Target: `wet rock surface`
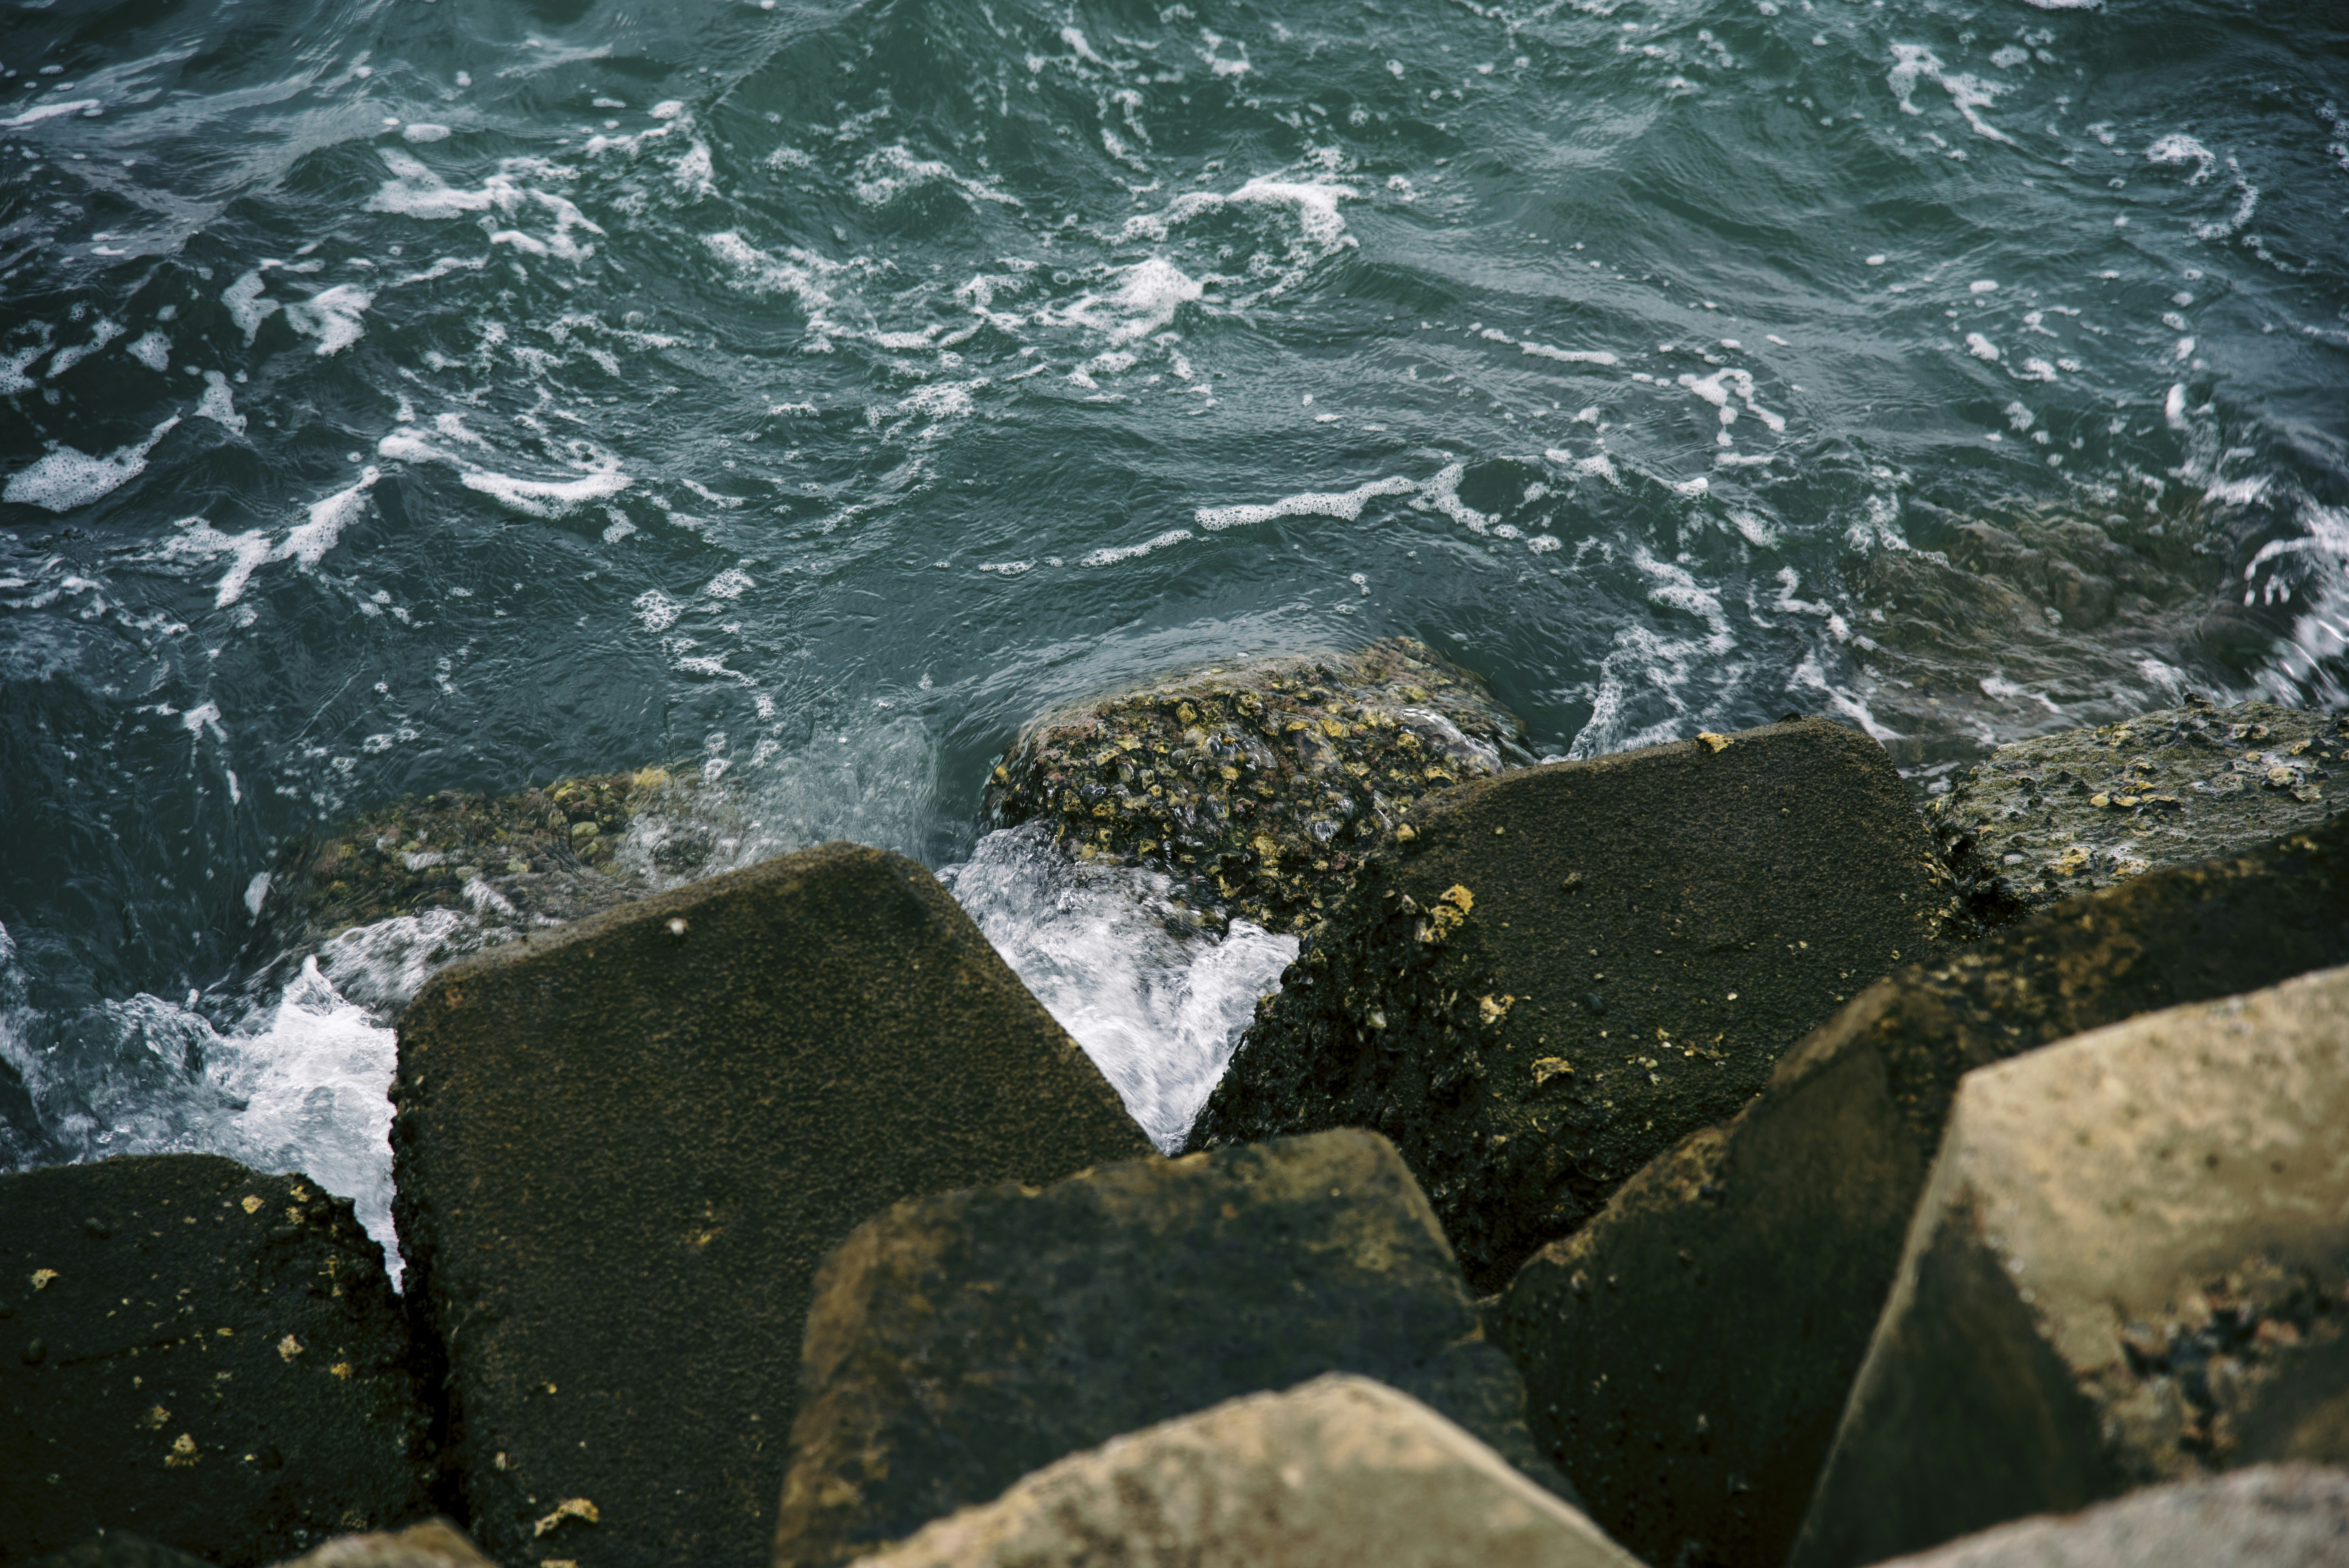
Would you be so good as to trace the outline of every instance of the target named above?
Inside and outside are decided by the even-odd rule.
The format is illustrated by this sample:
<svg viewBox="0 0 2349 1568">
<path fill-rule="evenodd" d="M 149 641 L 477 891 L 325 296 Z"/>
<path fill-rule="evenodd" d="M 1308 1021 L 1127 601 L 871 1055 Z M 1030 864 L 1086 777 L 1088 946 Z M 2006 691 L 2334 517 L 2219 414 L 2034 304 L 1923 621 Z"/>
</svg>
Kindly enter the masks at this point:
<svg viewBox="0 0 2349 1568">
<path fill-rule="evenodd" d="M 1991 924 L 2162 866 L 2188 863 L 2234 852 L 2323 820 L 2342 803 L 2327 795 L 2349 777 L 2349 717 L 2252 702 L 2224 708 L 2194 702 L 2094 729 L 2074 730 L 2006 746 L 1965 772 L 1925 810 L 1938 845 L 1979 916 Z"/>
<path fill-rule="evenodd" d="M 2251 990 L 2349 961 L 2349 818 L 2230 860 L 2153 872 L 2048 911 L 1873 986 L 1787 1056 L 1761 1098 L 1725 1126 L 1702 1130 L 1640 1172 L 1586 1228 L 1529 1259 L 1491 1316 L 1495 1333 L 1524 1371 L 1535 1435 L 1581 1490 L 1592 1517 L 1641 1556 L 1772 1568 L 1783 1562 L 1889 1289 L 1954 1088 L 1964 1072 L 2140 1013 Z"/>
<path fill-rule="evenodd" d="M 900 856 L 840 843 L 773 860 L 502 946 L 440 972 L 401 1017 L 393 1134 L 398 1218 L 410 1292 L 446 1362 L 451 1455 L 473 1535 L 506 1568 L 554 1560 L 603 1568 L 761 1562 L 769 1554 L 794 1410 L 804 1316 L 817 1264 L 866 1215 L 916 1192 L 1003 1181 L 1046 1182 L 1093 1163 L 1151 1152 L 1112 1090 L 926 871 Z"/>
<path fill-rule="evenodd" d="M 1795 1568 L 1854 1568 L 2033 1512 L 2075 1509 L 2139 1485 L 2262 1461 L 2349 1462 L 2349 1212 L 2342 1202 L 2349 1159 L 2349 967 L 2241 996 L 2153 1013 L 1966 1075 L 1896 1279 L 1791 1559 Z"/>
<path fill-rule="evenodd" d="M 990 825 L 1005 828 L 1040 816 L 1055 821 L 1055 839 L 1072 855 L 1158 868 L 1173 875 L 1195 908 L 1284 932 L 1309 927 L 1410 807 L 1429 791 L 1530 761 L 1520 723 L 1498 705 L 1480 678 L 1410 638 L 1392 637 L 1350 654 L 1237 663 L 1185 676 L 1041 719 L 1030 727 L 988 783 L 984 804 Z"/>
<path fill-rule="evenodd" d="M 289 842 L 280 848 L 260 910 L 275 939 L 299 952 L 316 949 L 340 933 L 398 916 L 471 915 L 474 945 L 479 927 L 530 929 L 578 919 L 654 891 L 647 867 L 618 853 L 629 826 L 643 810 L 696 785 L 658 768 L 636 772 L 581 777 L 500 797 L 450 790 L 401 800 L 367 813 L 322 837 Z M 668 851 L 677 872 L 692 871 L 691 846 L 678 844 Z"/>
<path fill-rule="evenodd" d="M 403 1314 L 385 1274 L 381 1252 L 339 1201 L 301 1175 L 264 1175 L 214 1155 L 140 1156 L 0 1176 L 0 1535 L 12 1557 L 79 1549 L 97 1530 L 129 1531 L 227 1568 L 275 1562 L 330 1535 L 425 1513 L 433 1468 Z M 128 1536 L 105 1537 L 94 1561 L 129 1563 L 137 1549 Z"/>
<path fill-rule="evenodd" d="M 1283 1388 L 1331 1370 L 1362 1374 L 1405 1391 L 1554 1485 L 1562 1485 L 1526 1437 L 1521 1384 L 1504 1356 L 1483 1339 L 1475 1305 L 1423 1195 L 1390 1144 L 1374 1134 L 1348 1130 L 1186 1158 L 1110 1165 L 1039 1191 L 1006 1185 L 905 1202 L 862 1226 L 827 1263 L 809 1319 L 802 1407 L 777 1538 L 778 1563 L 826 1568 L 911 1533 L 926 1522 L 994 1498 L 1022 1475 L 1117 1436 L 1243 1394 Z"/>
<path fill-rule="evenodd" d="M 2240 1471 L 2158 1486 L 2078 1512 L 2013 1522 L 1924 1553 L 1887 1563 L 1881 1568 L 2211 1568 L 2220 1563 L 2246 1568 L 2328 1568 L 2349 1560 L 2349 1470 L 2305 1464 L 2256 1466 Z"/>
<path fill-rule="evenodd" d="M 1141 1568 L 1189 1568 L 1201 1563 L 1277 1563 L 1288 1568 L 1444 1568 L 1467 1562 L 1493 1568 L 1634 1568 L 1637 1563 L 1569 1506 L 1533 1485 L 1484 1444 L 1422 1403 L 1368 1378 L 1332 1373 L 1285 1392 L 1251 1395 L 1118 1439 L 1026 1476 L 999 1499 L 932 1523 L 898 1545 L 861 1560 L 869 1568 L 1067 1568 L 1109 1562 Z"/>
<path fill-rule="evenodd" d="M 1527 1253 L 1597 1213 L 1615 1187 L 1692 1130 L 1733 1116 L 1802 1034 L 1888 970 L 1937 946 L 1954 902 L 1900 779 L 1875 741 L 1826 720 L 1802 720 L 1588 761 L 1547 765 L 1464 786 L 1423 802 L 1397 830 L 1394 851 L 1376 859 L 1259 1013 L 1192 1132 L 1195 1149 L 1336 1126 L 1370 1126 L 1392 1138 L 1428 1193 L 1473 1284 L 1498 1290 Z"/>
</svg>

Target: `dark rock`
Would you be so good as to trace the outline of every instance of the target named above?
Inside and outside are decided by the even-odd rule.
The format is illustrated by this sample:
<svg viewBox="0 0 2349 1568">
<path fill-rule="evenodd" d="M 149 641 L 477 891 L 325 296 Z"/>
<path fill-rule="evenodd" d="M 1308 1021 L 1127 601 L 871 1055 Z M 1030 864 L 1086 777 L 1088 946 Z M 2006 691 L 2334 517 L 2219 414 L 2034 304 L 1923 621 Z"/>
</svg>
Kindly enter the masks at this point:
<svg viewBox="0 0 2349 1568">
<path fill-rule="evenodd" d="M 1046 717 L 1030 726 L 991 777 L 985 794 L 988 820 L 1003 828 L 1040 816 L 1055 820 L 1055 841 L 1081 858 L 1157 867 L 1174 876 L 1195 906 L 1278 931 L 1303 930 L 1350 882 L 1355 866 L 1383 841 L 1400 815 L 1427 791 L 1534 759 L 1524 748 L 1522 725 L 1497 704 L 1481 680 L 1411 638 L 1390 637 L 1350 654 L 1232 663 Z"/>
<path fill-rule="evenodd" d="M 2001 923 L 2071 894 L 2093 890 L 2151 870 L 2233 854 L 2323 820 L 2338 803 L 2326 800 L 2327 783 L 2349 766 L 2349 718 L 2252 702 L 2224 709 L 2193 702 L 2092 730 L 2073 730 L 2001 748 L 1926 806 L 1928 825 L 1979 919 Z"/>
<path fill-rule="evenodd" d="M 326 1536 L 425 1512 L 431 1476 L 428 1427 L 409 1370 L 408 1334 L 378 1246 L 354 1220 L 348 1202 L 326 1196 L 303 1175 L 264 1175 L 215 1155 L 140 1156 L 0 1176 L 0 1296 L 11 1309 L 0 1324 L 18 1353 L 0 1358 L 0 1546 L 13 1555 L 66 1551 L 100 1529 L 138 1531 L 229 1568 L 274 1562 Z M 129 1538 L 112 1536 L 92 1547 L 119 1562 Z"/>
<path fill-rule="evenodd" d="M 896 1200 L 938 1188 L 1007 1180 L 1049 1181 L 1097 1161 L 1150 1151 L 1112 1089 L 925 870 L 902 857 L 841 843 L 778 859 L 505 945 L 441 971 L 402 1016 L 394 1133 L 396 1212 L 415 1297 L 448 1358 L 452 1446 L 476 1539 L 507 1566 L 574 1559 L 603 1568 L 764 1561 L 793 1412 L 803 1319 L 817 1264 L 862 1218 Z"/>
<path fill-rule="evenodd" d="M 1550 765 L 1464 786 L 1422 804 L 1264 1005 L 1193 1130 L 1193 1148 L 1340 1125 L 1371 1126 L 1392 1137 L 1433 1201 L 1472 1284 L 1496 1290 L 1532 1249 L 1580 1225 L 1623 1180 L 1690 1131 L 1733 1115 L 1802 1034 L 1891 967 L 1936 945 L 1951 901 L 1903 783 L 1876 743 L 1833 723 L 1805 720 L 1582 762 Z"/>
<path fill-rule="evenodd" d="M 1487 1447 L 1423 1404 L 1368 1378 L 1330 1373 L 1287 1392 L 1248 1395 L 1071 1456 L 1018 1481 L 1002 1497 L 929 1524 L 909 1539 L 864 1560 L 870 1568 L 1076 1568 L 1112 1563 L 1130 1568 L 1195 1568 L 1202 1564 L 1277 1563 L 1281 1568 L 1638 1568 L 1638 1563 L 1574 1509 L 1530 1483 Z"/>
<path fill-rule="evenodd" d="M 2266 1460 L 2349 1464 L 2349 980 L 2344 967 L 2305 976 L 2255 994 L 2149 1014 L 1969 1073 L 1961 1083 L 1897 1275 L 1789 1563 L 1793 1568 L 1854 1568 L 2031 1513 L 2075 1509 L 2140 1486 Z"/>
<path fill-rule="evenodd" d="M 41 1558 L 18 1561 L 17 1568 L 213 1568 L 212 1564 L 128 1531 L 102 1531 L 90 1539 L 67 1549 Z"/>
<path fill-rule="evenodd" d="M 1871 988 L 1785 1059 L 1763 1097 L 1725 1127 L 1703 1130 L 1638 1175 L 1586 1229 L 1529 1259 L 1493 1315 L 1495 1332 L 1525 1372 L 1535 1434 L 1585 1494 L 1591 1516 L 1643 1558 L 1775 1568 L 1784 1560 L 1890 1285 L 1953 1088 L 1963 1072 L 2142 1012 L 2252 989 L 2349 960 L 2349 818 L 2233 861 L 2154 872 L 2053 910 Z"/>
<path fill-rule="evenodd" d="M 2349 1560 L 2349 1470 L 2303 1464 L 2269 1465 L 2155 1487 L 2075 1513 L 2021 1520 L 1886 1565 L 1881 1568 L 2333 1568 Z"/>
<path fill-rule="evenodd" d="M 1384 1139 L 1351 1129 L 1184 1159 L 1114 1164 L 1039 1191 L 1007 1185 L 905 1202 L 864 1224 L 826 1264 L 809 1318 L 802 1399 L 777 1541 L 779 1564 L 826 1568 L 908 1534 L 927 1521 L 994 1498 L 1022 1475 L 1121 1434 L 1243 1394 L 1288 1387 L 1327 1371 L 1359 1372 L 1413 1396 L 1552 1484 L 1561 1483 L 1530 1450 L 1516 1374 L 1482 1336 L 1475 1306 L 1417 1184 Z"/>
</svg>

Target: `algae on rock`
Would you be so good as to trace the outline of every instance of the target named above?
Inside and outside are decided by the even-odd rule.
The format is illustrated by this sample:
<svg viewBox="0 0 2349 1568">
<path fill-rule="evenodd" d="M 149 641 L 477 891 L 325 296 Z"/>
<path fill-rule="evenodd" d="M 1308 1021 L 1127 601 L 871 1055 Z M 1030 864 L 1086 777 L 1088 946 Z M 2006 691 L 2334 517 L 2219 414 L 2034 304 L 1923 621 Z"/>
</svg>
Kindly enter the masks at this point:
<svg viewBox="0 0 2349 1568">
<path fill-rule="evenodd" d="M 2185 706 L 2091 729 L 2074 730 L 2003 746 L 1926 807 L 1927 823 L 1980 918 L 1995 924 L 2054 902 L 2157 869 L 2237 852 L 2324 819 L 2338 804 L 2327 798 L 2328 782 L 2349 759 L 2349 718 L 2253 701 L 2223 709 L 2190 696 Z"/>
<path fill-rule="evenodd" d="M 1479 678 L 1409 637 L 1389 637 L 1350 654 L 1232 662 L 1049 716 L 1030 726 L 988 779 L 984 804 L 990 825 L 1006 828 L 1038 816 L 1057 820 L 1056 841 L 1079 858 L 1164 868 L 1201 908 L 1278 931 L 1305 930 L 1422 794 L 1532 761 L 1520 722 L 1500 707 Z"/>
</svg>

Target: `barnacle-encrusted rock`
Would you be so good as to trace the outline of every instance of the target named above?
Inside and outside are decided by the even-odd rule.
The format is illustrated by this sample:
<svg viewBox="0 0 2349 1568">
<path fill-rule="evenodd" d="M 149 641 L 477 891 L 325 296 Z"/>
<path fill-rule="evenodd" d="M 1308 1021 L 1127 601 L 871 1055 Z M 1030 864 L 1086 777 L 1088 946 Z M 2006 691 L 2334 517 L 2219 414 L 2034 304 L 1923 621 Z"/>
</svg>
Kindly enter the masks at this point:
<svg viewBox="0 0 2349 1568">
<path fill-rule="evenodd" d="M 1497 704 L 1481 680 L 1413 639 L 1394 636 L 1349 654 L 1273 659 L 1216 666 L 1038 720 L 990 775 L 984 804 L 992 825 L 1005 828 L 1040 815 L 1057 820 L 1056 839 L 1078 857 L 1163 867 L 1199 906 L 1278 930 L 1304 930 L 1423 793 L 1536 760 L 1522 744 L 1523 726 Z"/>
<path fill-rule="evenodd" d="M 1693 740 L 1522 770 L 1446 791 L 1410 813 L 1411 836 L 1372 861 L 1257 1015 L 1191 1131 L 1194 1149 L 1334 1127 L 1370 1127 L 1391 1137 L 1435 1208 L 1472 1285 L 1497 1290 L 1529 1252 L 1588 1221 L 1619 1183 L 1689 1133 L 1732 1117 L 1770 1075 L 1778 1056 L 1879 975 L 1940 945 L 1951 899 L 1902 779 L 1874 739 L 1816 718 L 1739 732 L 1719 751 Z"/>
<path fill-rule="evenodd" d="M 2187 706 L 2093 729 L 2073 730 L 2002 747 L 1927 806 L 1927 820 L 1943 856 L 1965 888 L 1977 917 L 1996 924 L 2053 902 L 2158 868 L 2228 855 L 2323 820 L 2340 804 L 2328 797 L 2329 781 L 2349 760 L 2349 718 L 2253 701 L 2222 709 L 2189 696 Z"/>
<path fill-rule="evenodd" d="M 2313 974 L 2261 992 L 2143 1016 L 1968 1074 L 1960 1086 L 1897 1277 L 1789 1563 L 1796 1568 L 1857 1568 L 2033 1512 L 2072 1511 L 2140 1486 L 2263 1461 L 2349 1462 L 2349 1221 L 2342 1175 L 2349 1167 L 2349 967 Z"/>
<path fill-rule="evenodd" d="M 656 805 L 674 810 L 679 797 L 702 793 L 698 775 L 650 768 L 636 772 L 578 777 L 502 796 L 448 790 L 378 807 L 320 838 L 295 841 L 281 846 L 260 910 L 274 940 L 296 952 L 307 952 L 342 931 L 398 916 L 464 911 L 479 927 L 519 929 L 565 923 L 656 891 L 656 877 L 695 871 L 712 845 L 688 834 L 667 834 L 647 856 L 623 855 L 619 851 L 635 820 Z"/>
</svg>

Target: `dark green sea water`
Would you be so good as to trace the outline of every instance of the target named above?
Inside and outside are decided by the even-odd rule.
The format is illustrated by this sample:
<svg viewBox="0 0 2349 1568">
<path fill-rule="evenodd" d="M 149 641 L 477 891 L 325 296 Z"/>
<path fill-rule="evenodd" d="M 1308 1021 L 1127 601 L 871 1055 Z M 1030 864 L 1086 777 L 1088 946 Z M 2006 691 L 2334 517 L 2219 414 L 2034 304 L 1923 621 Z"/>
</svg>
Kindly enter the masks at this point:
<svg viewBox="0 0 2349 1568">
<path fill-rule="evenodd" d="M 400 795 L 695 758 L 743 804 L 732 861 L 844 835 L 949 866 L 1007 948 L 1058 920 L 1061 985 L 1127 969 L 1126 1056 L 1169 1038 L 1150 1001 L 1192 985 L 1198 1058 L 1284 954 L 1155 956 L 1114 898 L 978 842 L 978 784 L 1019 724 L 1050 706 L 1173 667 L 1413 634 L 1486 676 L 1549 754 L 1583 756 L 1811 710 L 1876 733 L 1921 786 L 1998 740 L 2114 717 L 2194 690 L 2342 705 L 2349 657 L 2349 17 L 2335 5 L 1782 0 L 1116 5 L 233 0 L 9 3 L 0 34 L 0 1166 L 192 1146 L 310 1169 L 380 1210 L 388 1036 L 346 964 L 256 987 L 255 881 L 282 839 Z M 443 934 L 405 932 L 359 956 L 413 976 Z"/>
</svg>

